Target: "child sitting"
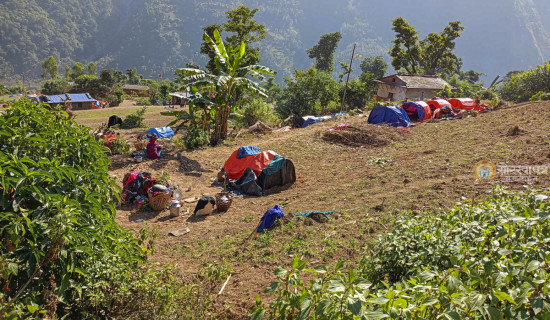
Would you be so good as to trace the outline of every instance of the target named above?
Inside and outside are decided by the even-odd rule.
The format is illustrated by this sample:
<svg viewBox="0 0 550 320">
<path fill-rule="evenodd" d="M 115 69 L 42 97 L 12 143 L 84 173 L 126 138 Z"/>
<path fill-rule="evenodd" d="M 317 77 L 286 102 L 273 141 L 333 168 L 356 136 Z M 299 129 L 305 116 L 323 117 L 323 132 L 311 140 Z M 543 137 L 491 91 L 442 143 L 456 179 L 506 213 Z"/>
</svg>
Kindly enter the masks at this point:
<svg viewBox="0 0 550 320">
<path fill-rule="evenodd" d="M 161 154 L 161 148 L 157 143 L 156 145 L 156 140 L 157 138 L 155 134 L 153 134 L 150 139 L 148 144 L 147 145 L 147 150 L 148 158 L 151 159 L 159 159 L 159 158 Z"/>
</svg>

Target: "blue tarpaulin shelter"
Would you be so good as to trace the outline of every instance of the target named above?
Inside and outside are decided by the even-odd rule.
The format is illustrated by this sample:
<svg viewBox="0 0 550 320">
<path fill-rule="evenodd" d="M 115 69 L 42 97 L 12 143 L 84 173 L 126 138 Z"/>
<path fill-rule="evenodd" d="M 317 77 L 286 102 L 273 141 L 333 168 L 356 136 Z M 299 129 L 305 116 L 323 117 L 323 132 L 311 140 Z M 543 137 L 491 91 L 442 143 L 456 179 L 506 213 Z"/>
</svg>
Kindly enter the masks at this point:
<svg viewBox="0 0 550 320">
<path fill-rule="evenodd" d="M 377 106 L 372 110 L 370 114 L 367 122 L 370 124 L 379 124 L 384 123 L 389 124 L 395 127 L 400 127 L 398 126 L 406 127 L 410 126 L 410 119 L 407 114 L 405 110 L 397 106 Z"/>
<path fill-rule="evenodd" d="M 159 128 L 152 128 L 146 133 L 149 135 L 155 134 L 158 138 L 166 138 L 173 137 L 174 135 L 174 131 L 169 127 L 161 127 Z"/>
</svg>

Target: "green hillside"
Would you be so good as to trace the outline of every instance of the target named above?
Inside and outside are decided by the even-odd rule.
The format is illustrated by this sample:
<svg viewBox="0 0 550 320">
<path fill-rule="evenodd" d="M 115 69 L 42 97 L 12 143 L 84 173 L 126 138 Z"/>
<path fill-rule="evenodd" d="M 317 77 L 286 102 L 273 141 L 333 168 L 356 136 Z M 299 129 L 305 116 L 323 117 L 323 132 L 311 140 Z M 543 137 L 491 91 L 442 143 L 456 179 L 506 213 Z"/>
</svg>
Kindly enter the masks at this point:
<svg viewBox="0 0 550 320">
<path fill-rule="evenodd" d="M 268 36 L 261 42 L 263 63 L 279 71 L 278 79 L 290 75 L 294 67 L 303 68 L 312 64 L 305 51 L 316 43 L 322 34 L 339 31 L 343 34 L 336 56 L 336 61 L 348 61 L 355 41 L 358 45 L 358 53 L 363 56 L 384 55 L 389 62 L 387 54 L 393 38 L 391 20 L 401 15 L 418 29 L 422 35 L 439 30 L 450 21 L 459 19 L 466 28 L 457 44 L 457 54 L 464 59 L 464 69 L 474 69 L 485 73 L 490 77 L 513 70 L 530 68 L 550 58 L 550 4 L 541 0 L 467 0 L 458 2 L 424 1 L 401 1 L 398 5 L 389 2 L 348 0 L 344 2 L 329 0 L 275 0 L 213 1 L 207 2 L 195 0 L 67 0 L 61 1 L 7 0 L 0 3 L 0 79 L 7 79 L 16 73 L 38 78 L 40 74 L 40 61 L 52 54 L 62 67 L 75 61 L 96 61 L 100 68 L 126 69 L 137 66 L 139 71 L 147 76 L 162 74 L 172 76 L 174 69 L 188 62 L 203 64 L 206 60 L 199 52 L 202 27 L 212 23 L 222 23 L 225 19 L 224 12 L 241 4 L 259 8 L 256 19 L 267 26 Z"/>
</svg>

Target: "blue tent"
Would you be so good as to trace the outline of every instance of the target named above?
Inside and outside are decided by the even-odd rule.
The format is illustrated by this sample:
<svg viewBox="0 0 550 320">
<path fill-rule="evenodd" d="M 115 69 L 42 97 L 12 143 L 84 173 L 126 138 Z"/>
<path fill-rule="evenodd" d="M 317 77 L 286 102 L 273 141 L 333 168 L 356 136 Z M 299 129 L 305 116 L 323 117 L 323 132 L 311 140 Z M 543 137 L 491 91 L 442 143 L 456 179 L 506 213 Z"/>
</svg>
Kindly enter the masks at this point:
<svg viewBox="0 0 550 320">
<path fill-rule="evenodd" d="M 161 127 L 159 128 L 152 128 L 146 133 L 149 135 L 155 134 L 158 138 L 166 138 L 173 137 L 174 135 L 174 131 L 169 127 Z"/>
<path fill-rule="evenodd" d="M 420 104 L 413 102 L 407 102 L 403 104 L 403 108 L 409 116 L 411 113 L 414 117 L 415 113 L 419 121 L 423 121 L 426 115 L 426 113 L 424 109 Z"/>
<path fill-rule="evenodd" d="M 401 126 L 406 127 L 410 126 L 410 119 L 404 109 L 400 108 L 397 106 L 377 106 L 372 110 L 370 114 L 367 122 L 370 124 L 375 124 L 386 123 L 391 125 L 395 127 Z"/>
</svg>

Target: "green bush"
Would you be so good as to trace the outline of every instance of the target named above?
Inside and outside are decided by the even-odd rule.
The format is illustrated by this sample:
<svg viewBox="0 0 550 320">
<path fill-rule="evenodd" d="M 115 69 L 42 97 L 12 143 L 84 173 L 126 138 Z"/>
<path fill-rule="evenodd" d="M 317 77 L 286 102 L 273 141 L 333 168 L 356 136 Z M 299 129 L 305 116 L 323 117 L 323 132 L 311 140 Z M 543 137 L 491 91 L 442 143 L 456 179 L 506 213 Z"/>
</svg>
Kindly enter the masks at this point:
<svg viewBox="0 0 550 320">
<path fill-rule="evenodd" d="M 122 154 L 128 154 L 130 150 L 130 146 L 128 142 L 124 139 L 118 138 L 114 140 L 113 140 L 111 144 L 111 152 L 113 155 Z"/>
<path fill-rule="evenodd" d="M 126 116 L 121 125 L 121 129 L 126 129 L 139 128 L 146 127 L 144 120 L 144 115 L 148 107 L 144 107 L 137 110 L 137 111 Z"/>
<path fill-rule="evenodd" d="M 546 101 L 550 100 L 550 93 L 542 91 L 539 91 L 539 92 L 532 96 L 529 100 L 532 101 Z"/>
<path fill-rule="evenodd" d="M 108 95 L 106 99 L 110 106 L 117 106 L 121 104 L 124 100 L 125 95 L 123 90 L 119 88 L 118 88 L 114 90 L 112 94 Z"/>
<path fill-rule="evenodd" d="M 279 120 L 278 116 L 273 110 L 270 105 L 266 103 L 263 99 L 256 98 L 246 102 L 243 106 L 238 112 L 243 116 L 236 120 L 240 126 L 249 126 L 254 125 L 257 121 L 261 121 L 269 125 L 276 125 Z"/>
<path fill-rule="evenodd" d="M 541 91 L 547 92 L 550 87 L 550 62 L 538 66 L 534 69 L 524 72 L 520 72 L 512 74 L 507 81 L 504 82 L 498 90 L 500 95 L 504 100 L 516 102 L 520 102 L 529 101 L 531 97 L 532 97 Z"/>
<path fill-rule="evenodd" d="M 187 134 L 184 139 L 185 147 L 189 150 L 191 150 L 199 148 L 207 145 L 211 142 L 210 141 L 209 133 L 197 128 L 188 131 Z"/>
<path fill-rule="evenodd" d="M 314 68 L 306 70 L 299 70 L 295 69 L 294 77 L 285 79 L 286 86 L 283 90 L 280 103 L 276 110 L 282 118 L 286 118 L 290 116 L 297 117 L 301 117 L 307 115 L 314 115 L 318 114 L 322 111 L 322 107 L 327 106 L 334 101 L 339 101 L 339 94 L 340 85 L 333 79 L 331 74 L 327 72 L 319 71 Z"/>
<path fill-rule="evenodd" d="M 269 319 L 504 319 L 547 319 L 550 314 L 550 303 L 548 296 L 550 289 L 550 249 L 547 244 L 550 234 L 550 203 L 547 192 L 534 191 L 522 193 L 515 193 L 500 190 L 482 204 L 463 203 L 443 214 L 429 213 L 425 215 L 413 217 L 406 216 L 394 223 L 392 231 L 380 237 L 370 248 L 355 270 L 342 271 L 343 263 L 339 263 L 331 272 L 324 265 L 306 270 L 306 262 L 295 258 L 290 270 L 281 267 L 274 270 L 278 280 L 271 284 L 265 293 L 275 293 L 276 297 L 270 305 Z M 266 313 L 259 299 L 253 311 L 254 320 L 263 318 Z M 307 284 L 300 278 L 304 271 L 318 276 Z"/>
<path fill-rule="evenodd" d="M 51 110 L 23 99 L 6 110 L 7 114 L 0 117 L 0 176 L 2 176 L 0 188 L 0 236 L 2 240 L 0 244 L 0 282 L 3 288 L 0 294 L 0 317 L 23 318 L 38 316 L 40 311 L 47 317 L 79 314 L 81 310 L 72 307 L 77 305 L 77 301 L 85 301 L 90 298 L 86 282 L 87 270 L 90 265 L 104 261 L 106 256 L 117 260 L 109 266 L 120 271 L 130 270 L 145 259 L 146 251 L 140 247 L 140 242 L 114 222 L 116 211 L 114 201 L 118 192 L 115 182 L 108 174 L 110 161 L 105 155 L 106 150 L 85 128 L 68 119 L 68 115 L 59 108 Z"/>
<path fill-rule="evenodd" d="M 136 97 L 135 100 L 134 105 L 139 106 L 147 106 L 151 105 L 151 103 L 150 98 L 144 97 Z"/>
</svg>

